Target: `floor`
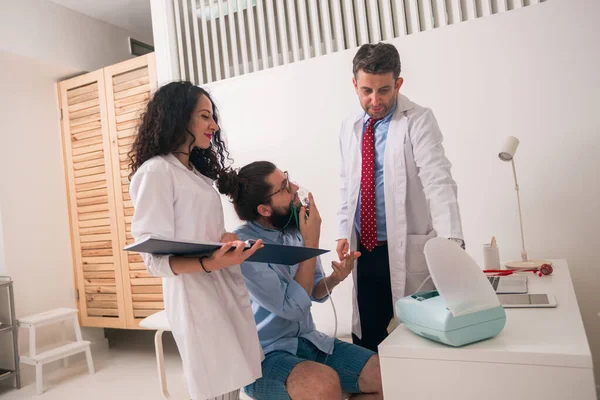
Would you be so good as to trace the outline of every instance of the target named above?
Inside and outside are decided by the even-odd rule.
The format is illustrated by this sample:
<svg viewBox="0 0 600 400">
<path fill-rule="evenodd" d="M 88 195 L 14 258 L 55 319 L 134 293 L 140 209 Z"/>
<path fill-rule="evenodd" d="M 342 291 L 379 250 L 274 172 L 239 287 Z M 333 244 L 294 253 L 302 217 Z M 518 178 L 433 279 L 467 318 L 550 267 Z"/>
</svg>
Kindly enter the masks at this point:
<svg viewBox="0 0 600 400">
<path fill-rule="evenodd" d="M 131 399 L 158 400 L 162 399 L 158 383 L 153 340 L 153 332 L 141 331 L 122 331 L 107 331 L 110 347 L 109 351 L 97 351 L 93 353 L 96 374 L 88 375 L 85 357 L 72 357 L 70 368 L 63 368 L 60 362 L 47 366 L 44 378 L 44 393 L 40 396 L 35 396 L 35 378 L 33 366 L 23 365 L 23 388 L 19 390 L 9 388 L 4 384 L 0 388 L 0 399 L 5 400 L 19 400 L 23 399 L 56 400 L 85 399 L 90 400 L 112 400 Z M 188 399 L 185 381 L 178 352 L 171 335 L 166 332 L 163 337 L 169 390 L 173 400 Z M 242 392 L 241 400 L 250 400 Z"/>
<path fill-rule="evenodd" d="M 84 357 L 72 357 L 69 368 L 65 368 L 57 361 L 55 366 L 49 365 L 45 367 L 44 392 L 41 396 L 35 396 L 35 372 L 33 366 L 23 365 L 23 388 L 19 390 L 9 388 L 5 385 L 0 388 L 0 397 L 4 400 L 29 399 L 52 400 L 78 399 L 95 400 L 143 399 L 152 400 L 163 399 L 159 388 L 154 349 L 153 332 L 141 331 L 107 331 L 110 347 L 109 351 L 100 351 L 93 354 L 96 373 L 92 375 L 88 374 Z M 166 332 L 163 337 L 169 391 L 172 399 L 188 399 L 185 381 L 178 352 L 171 335 Z M 250 399 L 243 394 L 240 399 Z"/>
</svg>

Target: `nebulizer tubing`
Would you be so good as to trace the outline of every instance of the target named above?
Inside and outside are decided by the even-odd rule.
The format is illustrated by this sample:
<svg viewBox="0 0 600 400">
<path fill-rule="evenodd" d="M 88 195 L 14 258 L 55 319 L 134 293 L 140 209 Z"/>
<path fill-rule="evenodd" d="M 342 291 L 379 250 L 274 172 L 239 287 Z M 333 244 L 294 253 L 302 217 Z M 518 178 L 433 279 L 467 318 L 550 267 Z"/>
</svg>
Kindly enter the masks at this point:
<svg viewBox="0 0 600 400">
<path fill-rule="evenodd" d="M 331 304 L 334 316 L 334 322 L 335 320 L 334 329 L 334 333 L 333 337 L 334 341 L 335 341 L 337 334 L 338 325 L 338 321 L 336 309 L 329 289 L 326 280 L 326 276 L 323 268 L 322 263 L 319 263 L 320 269 L 323 277 L 322 281 L 323 280 L 326 290 L 329 301 Z M 327 352 L 326 357 L 324 363 L 326 365 L 329 355 Z"/>
</svg>

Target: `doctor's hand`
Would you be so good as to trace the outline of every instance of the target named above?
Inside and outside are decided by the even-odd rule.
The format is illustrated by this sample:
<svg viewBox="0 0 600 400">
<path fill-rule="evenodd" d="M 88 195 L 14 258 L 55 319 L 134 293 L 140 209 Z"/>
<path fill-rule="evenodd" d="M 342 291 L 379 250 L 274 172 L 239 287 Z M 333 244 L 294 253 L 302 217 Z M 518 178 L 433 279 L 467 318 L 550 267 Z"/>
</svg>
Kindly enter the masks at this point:
<svg viewBox="0 0 600 400">
<path fill-rule="evenodd" d="M 351 272 L 354 267 L 354 262 L 362 253 L 352 251 L 348 254 L 344 254 L 344 258 L 342 262 L 334 261 L 332 263 L 333 273 L 329 276 L 337 283 L 339 283 L 346 279 Z"/>
<path fill-rule="evenodd" d="M 311 192 L 309 194 L 310 212 L 306 218 L 306 209 L 303 205 L 300 209 L 298 225 L 299 223 L 299 230 L 304 240 L 306 247 L 318 248 L 319 244 L 321 220 L 320 214 Z"/>
<path fill-rule="evenodd" d="M 340 261 L 344 261 L 344 257 L 347 253 L 349 249 L 349 244 L 347 239 L 338 239 L 337 242 L 336 251 L 338 255 Z"/>
<path fill-rule="evenodd" d="M 211 272 L 235 265 L 239 265 L 256 252 L 256 251 L 264 246 L 261 239 L 258 239 L 250 249 L 246 250 L 245 249 L 246 242 L 239 240 L 225 243 L 220 249 L 214 251 L 210 257 L 203 259 L 203 264 L 207 271 Z M 230 251 L 234 246 L 236 250 Z"/>
</svg>

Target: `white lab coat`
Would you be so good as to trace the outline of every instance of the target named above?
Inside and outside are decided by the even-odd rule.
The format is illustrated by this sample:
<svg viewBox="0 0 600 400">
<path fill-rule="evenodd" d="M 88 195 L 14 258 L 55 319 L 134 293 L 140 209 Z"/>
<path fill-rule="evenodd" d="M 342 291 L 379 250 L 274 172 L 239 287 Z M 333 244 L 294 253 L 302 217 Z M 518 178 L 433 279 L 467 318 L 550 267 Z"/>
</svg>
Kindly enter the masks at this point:
<svg viewBox="0 0 600 400">
<path fill-rule="evenodd" d="M 249 295 L 239 266 L 234 266 L 210 273 L 200 272 L 175 276 L 169 265 L 169 256 L 157 256 L 142 254 L 148 270 L 153 276 L 163 277 L 163 290 L 166 313 L 183 362 L 184 371 L 192 399 L 202 399 L 211 398 L 240 388 L 261 377 L 261 362 L 263 357 L 250 304 Z M 133 177 L 130 186 L 130 193 L 135 210 L 132 222 L 132 235 L 136 240 L 148 234 L 179 240 L 219 242 L 224 232 L 224 217 L 219 195 L 212 186 L 212 180 L 195 171 L 190 171 L 173 155 L 155 157 L 143 164 Z"/>
<path fill-rule="evenodd" d="M 442 135 L 431 110 L 418 105 L 399 94 L 396 109 L 392 117 L 387 136 L 384 159 L 384 187 L 387 235 L 393 303 L 416 290 L 429 273 L 423 251 L 425 242 L 434 236 L 463 238 L 460 215 L 457 200 L 457 187 L 450 173 L 451 164 L 445 156 L 442 144 Z M 341 159 L 340 177 L 341 181 L 340 199 L 341 203 L 338 214 L 339 228 L 339 238 L 348 238 L 352 249 L 357 249 L 357 238 L 354 222 L 360 188 L 362 159 L 361 154 L 364 110 L 360 110 L 348 117 L 342 124 L 339 140 Z M 356 294 L 357 274 L 354 267 L 353 315 L 352 328 L 355 335 L 362 337 Z M 433 287 L 431 281 L 424 288 Z"/>
</svg>

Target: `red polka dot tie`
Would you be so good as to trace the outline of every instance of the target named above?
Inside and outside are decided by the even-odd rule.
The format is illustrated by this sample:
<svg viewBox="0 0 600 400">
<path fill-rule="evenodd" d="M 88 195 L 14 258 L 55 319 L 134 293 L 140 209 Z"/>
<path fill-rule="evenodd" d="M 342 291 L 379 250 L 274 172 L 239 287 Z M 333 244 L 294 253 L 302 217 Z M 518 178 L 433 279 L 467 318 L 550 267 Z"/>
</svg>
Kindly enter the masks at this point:
<svg viewBox="0 0 600 400">
<path fill-rule="evenodd" d="M 376 247 L 377 241 L 376 216 L 375 199 L 375 184 L 374 161 L 375 150 L 374 141 L 374 125 L 378 120 L 370 118 L 366 129 L 363 136 L 362 149 L 361 195 L 360 212 L 360 240 L 362 244 L 368 251 L 372 251 Z"/>
</svg>

